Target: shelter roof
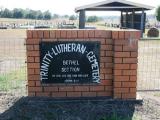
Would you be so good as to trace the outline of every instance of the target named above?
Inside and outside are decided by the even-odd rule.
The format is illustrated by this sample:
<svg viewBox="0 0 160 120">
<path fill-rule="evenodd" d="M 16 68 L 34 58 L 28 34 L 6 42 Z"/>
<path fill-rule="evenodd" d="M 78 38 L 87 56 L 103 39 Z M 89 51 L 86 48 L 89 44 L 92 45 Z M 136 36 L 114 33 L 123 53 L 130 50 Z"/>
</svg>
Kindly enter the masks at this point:
<svg viewBox="0 0 160 120">
<path fill-rule="evenodd" d="M 91 11 L 134 11 L 132 10 L 136 11 L 149 10 L 150 10 L 154 8 L 154 7 L 142 4 L 136 3 L 130 1 L 122 0 L 108 0 L 100 2 L 87 5 L 82 6 L 75 8 L 75 11 L 78 12 L 82 10 Z"/>
</svg>

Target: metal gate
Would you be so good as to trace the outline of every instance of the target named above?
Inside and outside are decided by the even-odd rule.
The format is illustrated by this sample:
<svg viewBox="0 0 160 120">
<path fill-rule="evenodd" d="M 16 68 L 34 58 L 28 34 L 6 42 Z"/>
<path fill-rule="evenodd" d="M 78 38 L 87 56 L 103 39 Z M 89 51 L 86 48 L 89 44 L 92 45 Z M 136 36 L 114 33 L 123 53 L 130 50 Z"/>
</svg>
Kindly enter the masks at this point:
<svg viewBox="0 0 160 120">
<path fill-rule="evenodd" d="M 138 81 L 137 86 L 138 84 L 138 90 L 141 91 L 160 91 L 160 39 L 151 39 L 147 38 L 149 39 L 141 39 L 139 42 L 138 59 Z"/>
<path fill-rule="evenodd" d="M 5 34 L 3 36 L 3 31 L 1 31 L 0 42 L 0 94 L 12 94 L 17 96 L 22 96 L 26 95 L 26 62 L 25 64 L 26 56 L 26 49 L 24 45 L 25 41 L 25 39 L 24 38 L 14 37 L 12 35 L 8 34 L 9 35 Z"/>
</svg>

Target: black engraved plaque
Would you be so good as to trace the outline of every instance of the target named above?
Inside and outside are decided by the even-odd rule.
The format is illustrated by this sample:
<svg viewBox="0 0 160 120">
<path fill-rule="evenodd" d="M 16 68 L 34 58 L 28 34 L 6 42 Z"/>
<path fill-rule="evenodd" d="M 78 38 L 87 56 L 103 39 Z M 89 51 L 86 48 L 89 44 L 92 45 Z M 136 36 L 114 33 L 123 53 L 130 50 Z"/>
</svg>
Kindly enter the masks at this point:
<svg viewBox="0 0 160 120">
<path fill-rule="evenodd" d="M 96 41 L 69 41 L 59 41 L 57 42 L 41 42 L 40 45 L 40 78 L 42 83 L 92 83 L 100 83 L 100 63 L 99 59 L 100 55 L 100 42 Z"/>
</svg>

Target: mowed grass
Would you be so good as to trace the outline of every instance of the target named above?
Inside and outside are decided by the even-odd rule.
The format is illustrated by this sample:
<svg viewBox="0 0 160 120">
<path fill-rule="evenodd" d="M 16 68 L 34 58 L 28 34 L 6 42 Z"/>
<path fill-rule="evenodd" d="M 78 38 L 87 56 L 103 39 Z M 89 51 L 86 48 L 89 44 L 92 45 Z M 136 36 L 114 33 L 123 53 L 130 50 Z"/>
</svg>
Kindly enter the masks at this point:
<svg viewBox="0 0 160 120">
<path fill-rule="evenodd" d="M 159 97 L 160 97 L 160 92 L 156 93 L 155 92 L 154 96 Z"/>
<path fill-rule="evenodd" d="M 24 86 L 25 88 L 26 80 L 26 68 L 24 67 L 22 67 L 17 70 L 11 71 L 7 73 L 0 74 L 0 92 L 8 92 L 13 90 L 22 89 L 23 89 Z"/>
<path fill-rule="evenodd" d="M 26 30 L 24 29 L 9 29 L 5 30 L 0 30 L 0 92 L 6 92 L 8 93 L 18 91 L 25 92 L 26 86 L 26 67 L 23 66 L 25 66 L 26 52 L 25 47 L 27 46 L 24 46 L 26 35 Z"/>
</svg>

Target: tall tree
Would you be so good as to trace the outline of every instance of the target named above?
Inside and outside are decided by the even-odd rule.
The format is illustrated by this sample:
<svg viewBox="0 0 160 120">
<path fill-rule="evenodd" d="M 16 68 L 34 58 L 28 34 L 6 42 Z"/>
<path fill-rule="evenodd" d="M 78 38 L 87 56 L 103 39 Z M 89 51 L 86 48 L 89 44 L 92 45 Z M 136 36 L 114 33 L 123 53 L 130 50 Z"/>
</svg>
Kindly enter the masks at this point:
<svg viewBox="0 0 160 120">
<path fill-rule="evenodd" d="M 27 10 L 25 17 L 25 18 L 32 19 L 36 19 L 36 15 L 34 10 Z"/>
<path fill-rule="evenodd" d="M 71 15 L 69 18 L 69 20 L 76 20 L 78 18 L 74 15 Z"/>
<path fill-rule="evenodd" d="M 43 19 L 48 20 L 52 18 L 52 16 L 50 12 L 51 11 L 47 11 L 43 12 L 41 10 L 37 10 L 25 9 L 25 10 L 20 8 L 16 8 L 12 10 L 6 9 L 8 8 L 2 9 L 4 8 L 0 7 L 0 17 L 7 18 L 19 18 L 34 19 L 39 19 L 39 20 Z M 54 17 L 57 18 L 60 16 L 58 14 L 54 14 Z"/>
<path fill-rule="evenodd" d="M 3 7 L 0 7 L 0 18 L 3 12 Z"/>
<path fill-rule="evenodd" d="M 96 16 L 89 16 L 87 20 L 87 22 L 98 22 L 99 20 L 100 19 Z"/>
<path fill-rule="evenodd" d="M 13 11 L 13 18 L 23 18 L 25 13 L 26 12 L 22 9 L 15 8 Z"/>
<path fill-rule="evenodd" d="M 51 18 L 56 19 L 60 17 L 58 14 L 57 14 L 53 14 L 53 17 Z"/>
<path fill-rule="evenodd" d="M 9 9 L 5 8 L 5 9 L 1 11 L 1 17 L 6 18 L 11 18 L 12 17 L 12 13 Z"/>
<path fill-rule="evenodd" d="M 156 17 L 159 22 L 160 20 L 160 6 L 158 6 L 158 8 L 156 10 Z"/>
<path fill-rule="evenodd" d="M 39 19 L 39 20 L 43 19 L 43 14 L 39 9 L 37 12 L 37 19 Z"/>
<path fill-rule="evenodd" d="M 69 18 L 69 15 L 63 15 L 64 18 Z"/>
<path fill-rule="evenodd" d="M 50 20 L 52 17 L 50 12 L 48 11 L 46 11 L 42 14 L 44 14 L 44 19 L 46 20 Z"/>
</svg>

